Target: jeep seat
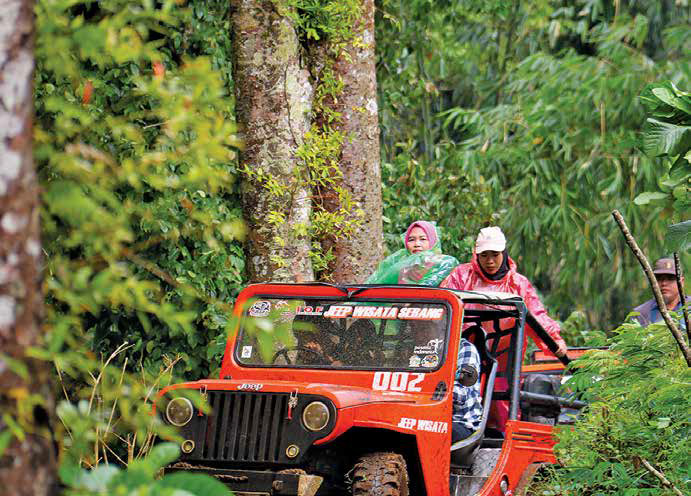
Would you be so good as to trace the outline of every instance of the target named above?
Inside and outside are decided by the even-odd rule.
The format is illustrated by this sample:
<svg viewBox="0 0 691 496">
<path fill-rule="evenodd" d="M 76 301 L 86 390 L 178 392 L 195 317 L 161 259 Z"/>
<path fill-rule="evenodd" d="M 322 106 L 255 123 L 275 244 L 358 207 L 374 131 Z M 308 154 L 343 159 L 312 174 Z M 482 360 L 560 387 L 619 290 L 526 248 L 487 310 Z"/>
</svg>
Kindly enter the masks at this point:
<svg viewBox="0 0 691 496">
<path fill-rule="evenodd" d="M 483 413 L 479 428 L 470 436 L 451 445 L 451 464 L 457 466 L 470 466 L 477 451 L 483 440 L 489 413 L 498 365 L 496 360 L 487 349 L 485 330 L 480 325 L 473 325 L 463 332 L 462 337 L 473 343 L 479 353 L 481 364 L 480 375 Z"/>
</svg>

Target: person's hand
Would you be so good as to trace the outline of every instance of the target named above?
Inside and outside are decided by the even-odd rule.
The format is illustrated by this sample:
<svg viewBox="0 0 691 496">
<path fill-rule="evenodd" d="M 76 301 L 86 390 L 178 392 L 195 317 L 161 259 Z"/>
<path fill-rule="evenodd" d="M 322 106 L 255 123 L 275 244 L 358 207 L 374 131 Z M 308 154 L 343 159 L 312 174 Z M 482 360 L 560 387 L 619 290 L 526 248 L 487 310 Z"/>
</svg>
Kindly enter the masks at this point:
<svg viewBox="0 0 691 496">
<path fill-rule="evenodd" d="M 558 346 L 558 348 L 554 354 L 558 357 L 562 357 L 566 355 L 568 349 L 566 343 L 562 340 L 560 340 L 556 342 Z"/>
<path fill-rule="evenodd" d="M 477 369 L 473 366 L 468 364 L 464 364 L 461 368 L 460 375 L 460 381 L 463 386 L 468 387 L 473 386 L 477 381 L 478 377 L 478 373 Z"/>
</svg>

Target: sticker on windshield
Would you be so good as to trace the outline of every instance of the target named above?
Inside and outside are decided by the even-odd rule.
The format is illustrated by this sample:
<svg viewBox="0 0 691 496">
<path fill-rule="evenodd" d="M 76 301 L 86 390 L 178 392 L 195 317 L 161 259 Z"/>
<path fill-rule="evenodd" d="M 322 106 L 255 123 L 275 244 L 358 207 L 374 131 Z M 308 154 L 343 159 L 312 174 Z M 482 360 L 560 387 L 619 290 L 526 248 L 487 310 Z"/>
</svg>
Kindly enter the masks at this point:
<svg viewBox="0 0 691 496">
<path fill-rule="evenodd" d="M 329 318 L 348 318 L 346 317 L 361 318 L 397 319 L 404 320 L 438 320 L 443 319 L 445 308 L 416 307 L 405 307 L 373 306 L 333 305 L 324 312 L 323 316 Z"/>
<path fill-rule="evenodd" d="M 422 308 L 418 307 L 402 307 L 398 313 L 398 319 L 405 320 L 441 320 L 444 314 L 444 308 L 434 308 L 426 307 Z"/>
<path fill-rule="evenodd" d="M 397 318 L 399 307 L 367 306 L 357 306 L 353 308 L 352 317 L 355 318 L 368 318 L 391 319 L 395 319 Z"/>
<path fill-rule="evenodd" d="M 437 366 L 439 363 L 439 358 L 437 354 L 430 354 L 423 357 L 421 363 L 422 367 L 432 368 Z"/>
<path fill-rule="evenodd" d="M 256 301 L 251 307 L 248 314 L 252 317 L 264 317 L 268 315 L 271 309 L 271 302 L 267 301 Z"/>
<path fill-rule="evenodd" d="M 248 359 L 246 358 L 251 358 L 252 354 L 252 349 L 254 348 L 250 345 L 248 345 L 242 347 L 241 356 L 241 358 Z"/>
<path fill-rule="evenodd" d="M 324 317 L 331 318 L 347 318 L 352 314 L 353 310 L 353 306 L 347 305 L 332 305 L 323 315 Z"/>
<path fill-rule="evenodd" d="M 314 315 L 321 316 L 324 312 L 324 306 L 318 306 L 314 307 L 312 306 L 298 306 L 295 313 L 297 315 Z"/>
<path fill-rule="evenodd" d="M 421 359 L 420 357 L 416 355 L 412 355 L 409 359 L 409 367 L 420 367 L 421 363 Z"/>
<path fill-rule="evenodd" d="M 415 346 L 413 353 L 420 354 L 424 355 L 435 354 L 442 350 L 444 340 L 439 338 L 435 338 L 428 341 L 428 343 L 424 345 Z"/>
</svg>

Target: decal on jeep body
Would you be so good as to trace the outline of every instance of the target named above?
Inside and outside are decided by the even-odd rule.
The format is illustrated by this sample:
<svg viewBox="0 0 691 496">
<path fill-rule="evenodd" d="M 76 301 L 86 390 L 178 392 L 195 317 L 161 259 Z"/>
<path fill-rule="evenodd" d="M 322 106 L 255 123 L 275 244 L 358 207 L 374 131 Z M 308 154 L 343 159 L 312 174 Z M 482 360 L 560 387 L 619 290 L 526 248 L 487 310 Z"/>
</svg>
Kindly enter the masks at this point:
<svg viewBox="0 0 691 496">
<path fill-rule="evenodd" d="M 402 417 L 398 423 L 398 427 L 415 430 L 422 431 L 440 433 L 448 433 L 448 422 L 444 422 L 428 420 L 409 418 Z"/>
<path fill-rule="evenodd" d="M 237 389 L 240 390 L 260 391 L 263 387 L 263 384 L 257 383 L 245 383 L 238 385 Z"/>
<path fill-rule="evenodd" d="M 424 380 L 424 373 L 393 372 L 383 371 L 375 373 L 372 385 L 372 390 L 383 391 L 398 391 L 419 392 L 423 390 L 419 384 Z"/>
</svg>

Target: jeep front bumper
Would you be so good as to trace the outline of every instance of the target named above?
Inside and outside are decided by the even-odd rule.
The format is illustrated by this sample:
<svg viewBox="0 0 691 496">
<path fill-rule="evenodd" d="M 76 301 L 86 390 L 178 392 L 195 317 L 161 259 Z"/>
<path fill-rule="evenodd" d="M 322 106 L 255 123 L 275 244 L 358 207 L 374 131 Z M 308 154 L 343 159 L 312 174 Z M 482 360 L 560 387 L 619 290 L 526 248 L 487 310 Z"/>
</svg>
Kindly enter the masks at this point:
<svg viewBox="0 0 691 496">
<path fill-rule="evenodd" d="M 208 467 L 197 467 L 183 462 L 172 465 L 166 468 L 166 472 L 182 471 L 204 473 L 214 477 L 229 487 L 236 496 L 315 496 L 322 484 L 323 480 L 322 476 L 308 475 L 304 471 L 291 469 L 277 472 L 270 471 L 236 470 Z"/>
</svg>

